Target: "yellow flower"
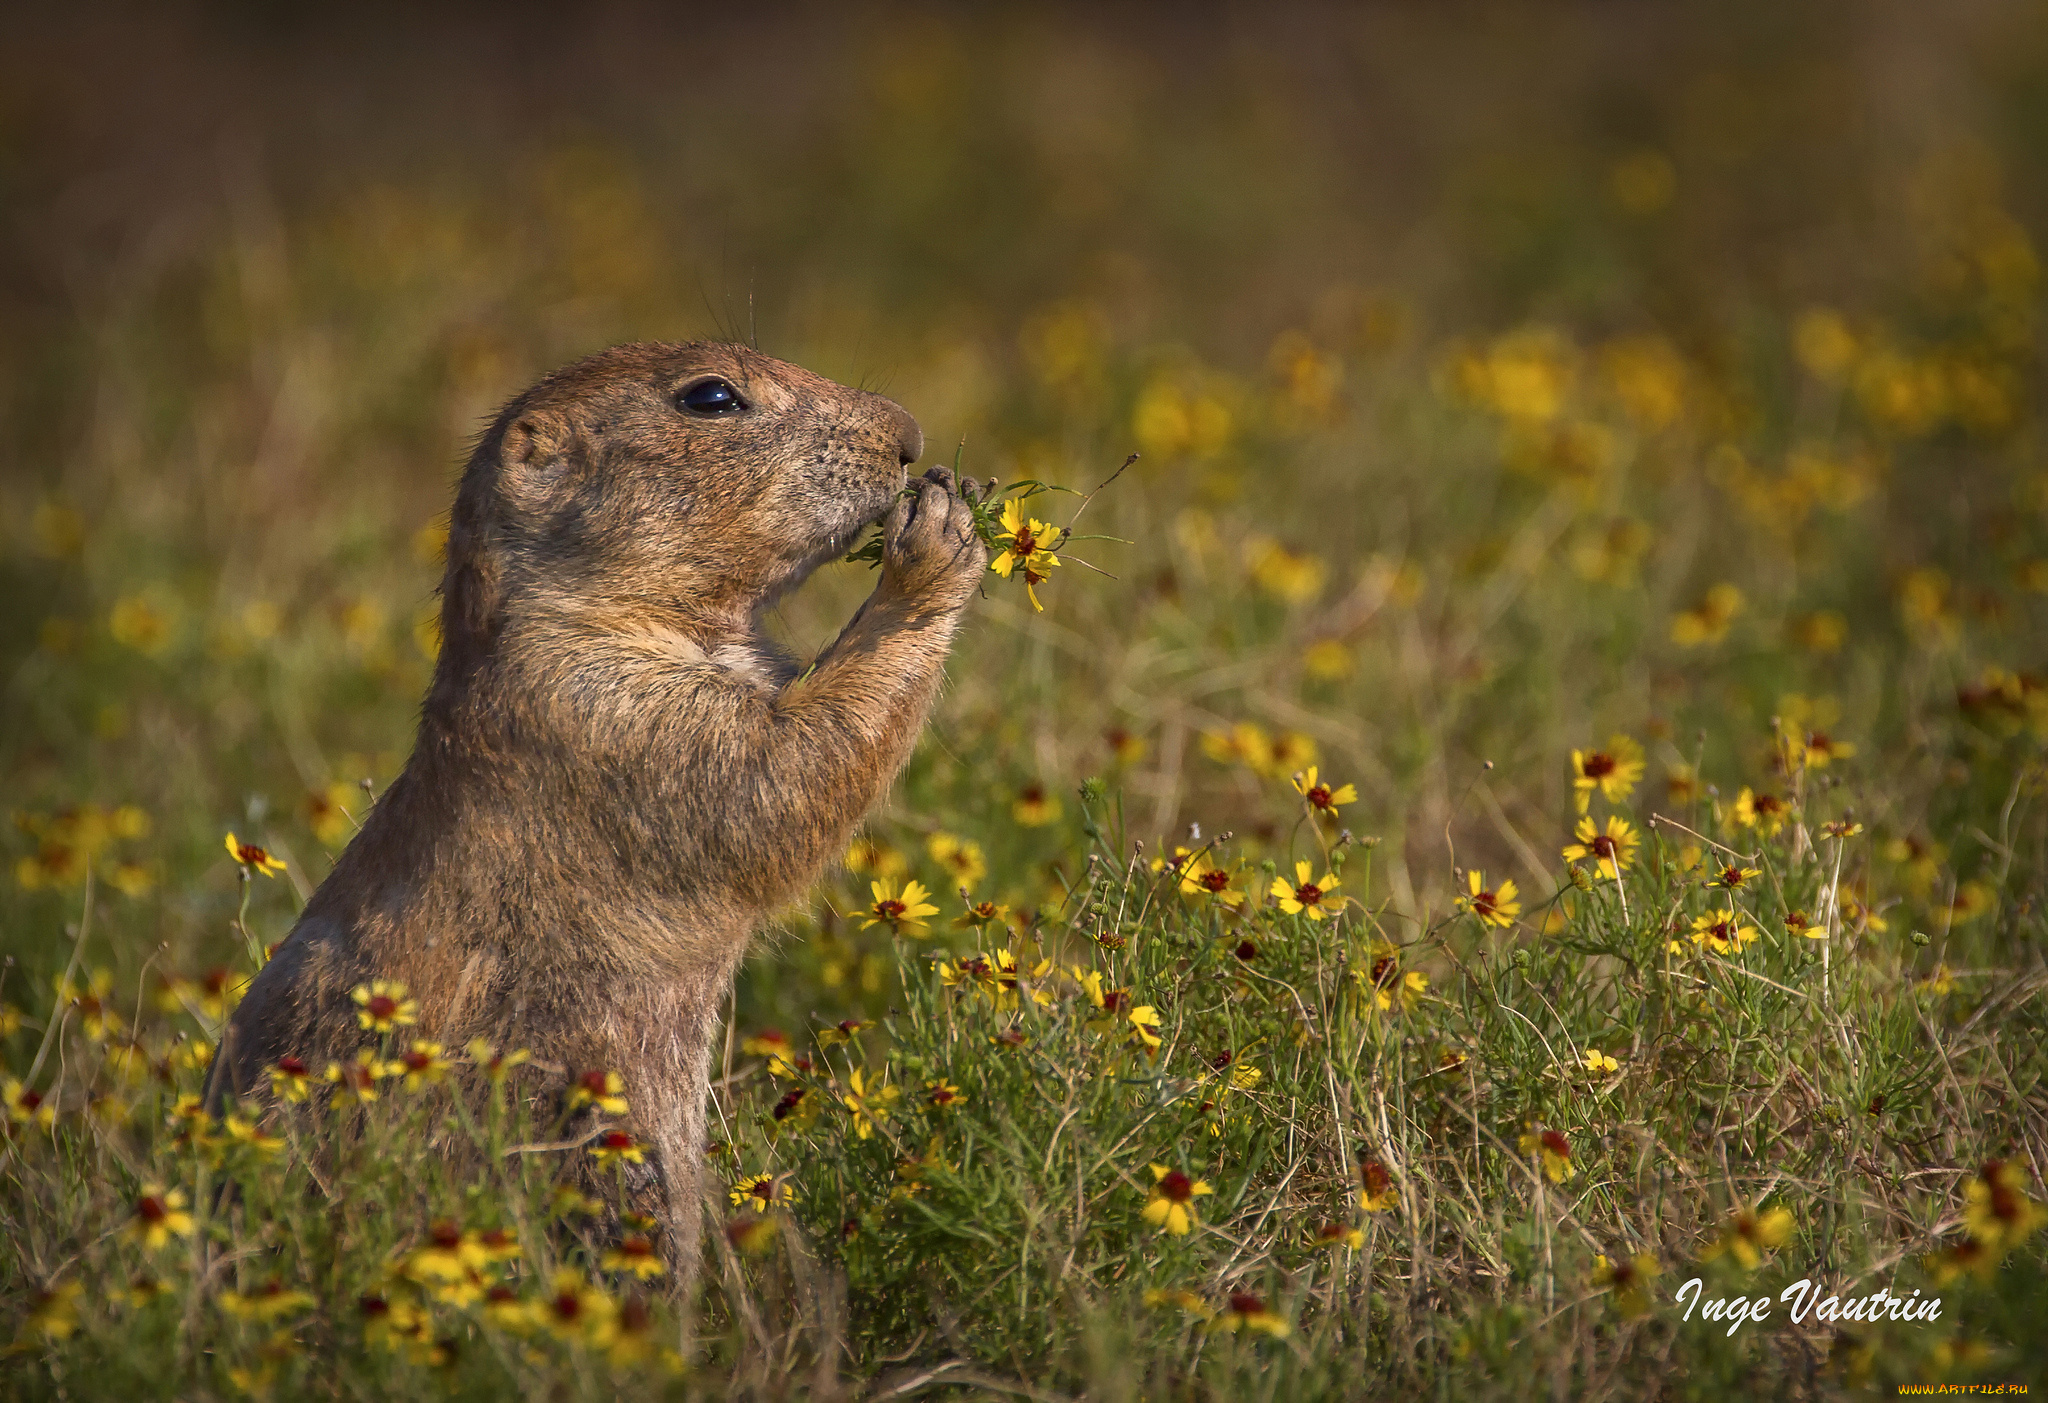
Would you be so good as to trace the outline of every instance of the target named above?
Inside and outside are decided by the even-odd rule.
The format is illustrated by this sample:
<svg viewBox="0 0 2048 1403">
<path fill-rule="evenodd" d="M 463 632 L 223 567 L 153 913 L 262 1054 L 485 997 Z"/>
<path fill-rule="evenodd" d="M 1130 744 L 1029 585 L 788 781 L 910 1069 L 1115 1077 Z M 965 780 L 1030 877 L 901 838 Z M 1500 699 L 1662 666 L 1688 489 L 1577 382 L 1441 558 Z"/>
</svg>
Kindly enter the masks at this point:
<svg viewBox="0 0 2048 1403">
<path fill-rule="evenodd" d="M 143 1187 L 135 1202 L 134 1215 L 126 1230 L 130 1239 L 151 1250 L 161 1247 L 174 1236 L 190 1238 L 196 1230 L 196 1222 L 188 1209 L 189 1199 L 183 1190 L 150 1184 Z"/>
<path fill-rule="evenodd" d="M 367 796 L 358 785 L 335 783 L 309 794 L 303 805 L 307 820 L 316 838 L 326 847 L 343 846 L 358 826 L 348 806 L 360 799 L 367 800 Z"/>
<path fill-rule="evenodd" d="M 870 872 L 879 877 L 892 878 L 903 875 L 908 869 L 908 862 L 901 852 L 870 837 L 863 836 L 853 840 L 844 859 L 847 870 L 857 873 Z"/>
<path fill-rule="evenodd" d="M 324 1073 L 324 1080 L 335 1086 L 334 1100 L 337 1105 L 368 1104 L 378 1100 L 377 1081 L 396 1074 L 396 1068 L 380 1059 L 374 1050 L 366 1048 L 360 1051 L 351 1063 L 331 1062 Z"/>
<path fill-rule="evenodd" d="M 1732 891 L 1740 889 L 1750 880 L 1761 875 L 1760 869 L 1734 864 L 1725 864 L 1716 870 L 1708 882 L 1708 886 Z"/>
<path fill-rule="evenodd" d="M 1783 800 L 1771 795 L 1756 795 L 1746 785 L 1739 792 L 1733 811 L 1733 820 L 1741 828 L 1756 828 L 1763 837 L 1773 837 L 1783 828 L 1789 817 L 1789 808 Z"/>
<path fill-rule="evenodd" d="M 744 1212 L 731 1221 L 725 1229 L 728 1242 L 737 1250 L 747 1255 L 758 1255 L 771 1248 L 777 1232 L 777 1218 Z"/>
<path fill-rule="evenodd" d="M 511 1069 L 530 1060 L 531 1054 L 527 1049 L 516 1049 L 506 1052 L 499 1052 L 485 1039 L 479 1037 L 470 1041 L 464 1050 L 472 1064 L 484 1071 L 492 1084 L 502 1084 L 510 1074 Z"/>
<path fill-rule="evenodd" d="M 1590 752 L 1572 751 L 1573 780 L 1577 810 L 1582 814 L 1587 813 L 1592 793 L 1597 789 L 1609 803 L 1618 803 L 1628 797 L 1642 778 L 1645 770 L 1644 754 L 1640 746 L 1629 737 L 1617 734 L 1611 737 L 1606 750 Z"/>
<path fill-rule="evenodd" d="M 403 1073 L 406 1091 L 416 1091 L 429 1084 L 439 1084 L 444 1081 L 450 1064 L 443 1055 L 444 1049 L 441 1044 L 416 1039 L 395 1061 Z"/>
<path fill-rule="evenodd" d="M 936 1109 L 952 1109 L 964 1104 L 967 1099 L 958 1086 L 942 1078 L 934 1081 L 928 1081 L 925 1086 L 925 1099 L 927 1104 Z"/>
<path fill-rule="evenodd" d="M 1713 1260 L 1725 1254 L 1730 1255 L 1746 1270 L 1754 1270 L 1760 1263 L 1765 1252 L 1783 1245 L 1791 1236 L 1794 1220 L 1788 1209 L 1777 1207 L 1760 1214 L 1745 1206 L 1733 1216 L 1718 1239 L 1702 1253 L 1702 1260 Z"/>
<path fill-rule="evenodd" d="M 1237 723 L 1227 732 L 1204 731 L 1200 744 L 1204 754 L 1210 759 L 1223 764 L 1240 764 L 1257 773 L 1265 773 L 1272 768 L 1273 743 L 1267 731 L 1253 723 Z"/>
<path fill-rule="evenodd" d="M 872 901 L 862 925 L 863 930 L 883 923 L 896 933 L 918 935 L 929 933 L 925 917 L 937 914 L 938 908 L 927 903 L 928 890 L 915 880 L 905 882 L 899 894 L 893 882 L 877 880 L 871 882 Z"/>
<path fill-rule="evenodd" d="M 1760 938 L 1760 933 L 1755 927 L 1745 926 L 1733 913 L 1709 913 L 1693 919 L 1691 937 L 1695 945 L 1704 947 L 1722 955 L 1733 954 Z"/>
<path fill-rule="evenodd" d="M 1502 881 L 1496 889 L 1487 889 L 1483 872 L 1473 869 L 1468 871 L 1468 895 L 1458 899 L 1457 907 L 1472 913 L 1484 924 L 1507 929 L 1517 920 L 1521 913 L 1517 886 L 1512 879 Z"/>
<path fill-rule="evenodd" d="M 864 1140 L 870 1138 L 877 1124 L 888 1119 L 891 1105 L 900 1098 L 900 1089 L 892 1085 L 867 1086 L 860 1070 L 856 1069 L 849 1074 L 849 1089 L 841 1094 L 841 1100 L 851 1115 L 857 1138 Z"/>
<path fill-rule="evenodd" d="M 622 1170 L 625 1164 L 639 1164 L 645 1162 L 645 1149 L 630 1133 L 613 1128 L 598 1136 L 592 1143 L 591 1152 L 600 1165 Z"/>
<path fill-rule="evenodd" d="M 1309 1245 L 1333 1250 L 1340 1247 L 1355 1250 L 1362 1248 L 1365 1236 L 1363 1230 L 1355 1227 L 1347 1228 L 1339 1223 L 1325 1223 L 1318 1228 L 1311 1238 Z"/>
<path fill-rule="evenodd" d="M 1806 733 L 1803 739 L 1795 742 L 1793 759 L 1797 763 L 1803 763 L 1809 770 L 1826 769 L 1832 761 L 1853 758 L 1858 749 L 1851 743 L 1835 739 L 1824 731 L 1811 731 Z"/>
<path fill-rule="evenodd" d="M 1387 941 L 1375 939 L 1368 948 L 1365 962 L 1353 966 L 1350 977 L 1364 989 L 1370 991 L 1375 1008 L 1382 1011 L 1391 1010 L 1397 1001 L 1404 1013 L 1414 1008 L 1426 994 L 1429 979 L 1418 971 L 1403 972 L 1400 967 L 1400 950 Z"/>
<path fill-rule="evenodd" d="M 1610 1263 L 1605 1254 L 1597 1256 L 1590 1283 L 1595 1287 L 1609 1292 L 1616 1310 L 1625 1318 L 1634 1318 L 1645 1314 L 1651 1307 L 1650 1283 L 1661 1273 L 1661 1266 L 1653 1255 L 1646 1252 L 1627 1260 Z"/>
<path fill-rule="evenodd" d="M 408 997 L 407 985 L 397 981 L 376 980 L 352 990 L 352 999 L 360 1007 L 356 1019 L 363 1030 L 387 1034 L 400 1026 L 409 1026 L 417 1022 L 418 1002 Z"/>
<path fill-rule="evenodd" d="M 1293 786 L 1317 816 L 1334 819 L 1339 816 L 1341 805 L 1357 802 L 1357 793 L 1354 785 L 1348 783 L 1334 789 L 1319 779 L 1317 766 L 1310 766 L 1303 772 L 1296 773 L 1291 780 Z"/>
<path fill-rule="evenodd" d="M 790 1076 L 793 1060 L 790 1039 L 778 1029 L 769 1028 L 741 1040 L 741 1052 L 751 1056 L 764 1056 L 767 1060 L 767 1070 L 772 1077 Z"/>
<path fill-rule="evenodd" d="M 773 1206 L 791 1204 L 798 1201 L 798 1195 L 786 1176 L 779 1178 L 775 1174 L 764 1173 L 744 1178 L 729 1191 L 730 1202 L 735 1206 L 748 1205 L 763 1213 Z"/>
<path fill-rule="evenodd" d="M 1193 1292 L 1182 1289 L 1151 1288 L 1144 1291 L 1143 1300 L 1147 1308 L 1174 1307 L 1204 1320 L 1211 1318 L 1215 1312 L 1200 1296 Z"/>
<path fill-rule="evenodd" d="M 79 1027 L 88 1039 L 98 1042 L 119 1034 L 125 1026 L 125 1021 L 111 1003 L 114 980 L 111 970 L 100 966 L 92 971 L 85 986 L 76 985 L 61 977 L 57 982 L 57 993 L 59 1001 L 79 1014 Z"/>
<path fill-rule="evenodd" d="M 616 1303 L 574 1268 L 564 1267 L 556 1271 L 549 1290 L 533 1307 L 533 1315 L 540 1325 L 559 1340 L 601 1348 L 609 1344 L 615 1334 L 617 1310 Z"/>
<path fill-rule="evenodd" d="M 232 831 L 225 836 L 225 846 L 230 856 L 240 865 L 245 876 L 253 873 L 272 876 L 285 870 L 285 864 L 260 846 L 240 843 Z"/>
<path fill-rule="evenodd" d="M 1155 1183 L 1143 1212 L 1143 1220 L 1173 1236 L 1187 1235 L 1199 1219 L 1191 1201 L 1197 1197 L 1211 1194 L 1214 1190 L 1204 1181 L 1192 1179 L 1180 1170 L 1153 1162 L 1150 1167 Z"/>
<path fill-rule="evenodd" d="M 945 832 L 932 834 L 927 843 L 927 850 L 932 859 L 948 870 L 958 887 L 970 888 L 987 874 L 986 860 L 980 845 Z"/>
<path fill-rule="evenodd" d="M 1290 1327 L 1283 1318 L 1269 1310 L 1261 1297 L 1236 1291 L 1228 1297 L 1228 1308 L 1209 1322 L 1211 1328 L 1232 1332 L 1241 1328 L 1251 1331 L 1262 1332 L 1277 1338 L 1286 1338 L 1290 1333 Z"/>
<path fill-rule="evenodd" d="M 608 1114 L 622 1115 L 628 1112 L 628 1103 L 623 1093 L 623 1079 L 618 1073 L 601 1069 L 590 1069 L 581 1073 L 571 1088 L 566 1102 L 572 1110 L 589 1105 Z"/>
<path fill-rule="evenodd" d="M 1035 611 L 1043 611 L 1035 592 L 1035 584 L 1046 581 L 1050 569 L 1062 563 L 1047 545 L 1055 535 L 1055 529 L 1047 523 L 1027 517 L 1018 498 L 1013 498 L 1005 502 L 996 538 L 1005 548 L 991 561 L 990 570 L 1007 580 L 1020 565 L 1024 571 L 1028 596 Z"/>
<path fill-rule="evenodd" d="M 984 901 L 972 904 L 950 924 L 956 929 L 983 930 L 992 923 L 1001 925 L 1007 928 L 1011 913 L 1009 905 Z"/>
<path fill-rule="evenodd" d="M 1733 620 L 1742 610 L 1745 601 L 1742 591 L 1733 585 L 1725 582 L 1712 586 L 1696 606 L 1675 616 L 1670 631 L 1671 640 L 1685 648 L 1718 641 L 1725 637 Z"/>
<path fill-rule="evenodd" d="M 1387 1212 L 1399 1205 L 1399 1194 L 1387 1166 L 1377 1158 L 1366 1158 L 1361 1161 L 1360 1170 L 1362 1187 L 1359 1196 L 1359 1205 L 1365 1212 Z"/>
<path fill-rule="evenodd" d="M 1163 1043 L 1157 1031 L 1160 1026 L 1160 1018 L 1154 1006 L 1145 1005 L 1132 1008 L 1128 1015 L 1128 1020 L 1139 1042 L 1150 1052 L 1156 1052 Z"/>
<path fill-rule="evenodd" d="M 0 1082 L 0 1102 L 4 1102 L 4 1111 L 9 1124 L 30 1125 L 46 1130 L 54 1126 L 55 1108 L 40 1093 L 28 1088 L 20 1079 L 9 1077 Z"/>
<path fill-rule="evenodd" d="M 2048 1210 L 2025 1194 L 2025 1177 L 2020 1167 L 2012 1161 L 1993 1159 L 1986 1162 L 1977 1174 L 1965 1184 L 1966 1205 L 1963 1218 L 1972 1237 L 1994 1251 L 2004 1252 L 2017 1246 L 2048 1220 Z"/>
<path fill-rule="evenodd" d="M 254 1120 L 230 1114 L 220 1123 L 226 1139 L 221 1143 L 229 1147 L 238 1145 L 245 1146 L 260 1158 L 268 1158 L 284 1148 L 285 1142 L 282 1138 L 266 1134 Z"/>
<path fill-rule="evenodd" d="M 1596 1048 L 1589 1048 L 1584 1059 L 1584 1065 L 1588 1071 L 1596 1075 L 1605 1075 L 1617 1071 L 1620 1065 L 1619 1061 L 1610 1055 L 1604 1054 Z"/>
<path fill-rule="evenodd" d="M 1203 853 L 1191 853 L 1183 848 L 1176 848 L 1173 866 L 1179 877 L 1179 890 L 1184 894 L 1212 899 L 1233 907 L 1240 906 L 1245 901 L 1245 893 L 1232 885 L 1233 874 L 1227 870 L 1212 864 Z"/>
<path fill-rule="evenodd" d="M 1569 862 L 1576 862 L 1592 856 L 1597 860 L 1596 869 L 1603 879 L 1618 879 L 1618 873 L 1631 867 L 1639 840 L 1631 824 L 1617 816 L 1609 815 L 1604 830 L 1597 829 L 1591 817 L 1581 817 L 1575 830 L 1576 841 L 1562 850 L 1563 857 Z"/>
<path fill-rule="evenodd" d="M 83 1291 L 82 1284 L 74 1280 L 55 1284 L 34 1296 L 23 1330 L 24 1339 L 34 1337 L 47 1342 L 57 1342 L 69 1338 L 78 1328 L 77 1300 Z"/>
<path fill-rule="evenodd" d="M 1042 827 L 1058 821 L 1062 817 L 1063 809 L 1059 796 L 1049 791 L 1040 783 L 1034 781 L 1022 786 L 1012 805 L 1012 818 L 1022 827 Z"/>
<path fill-rule="evenodd" d="M 636 1235 L 623 1237 L 618 1244 L 606 1251 L 599 1264 L 604 1270 L 629 1272 L 639 1279 L 648 1279 L 665 1273 L 665 1265 L 647 1237 Z"/>
<path fill-rule="evenodd" d="M 825 1047 L 852 1043 L 860 1033 L 876 1025 L 873 1020 L 848 1019 L 818 1031 L 817 1036 L 818 1042 Z"/>
<path fill-rule="evenodd" d="M 218 1299 L 220 1307 L 232 1316 L 258 1324 L 270 1324 L 315 1305 L 315 1298 L 307 1291 L 285 1288 L 281 1282 L 274 1279 L 251 1292 L 223 1292 Z"/>
<path fill-rule="evenodd" d="M 273 1091 L 281 1100 L 291 1103 L 304 1102 L 309 1095 L 312 1077 L 307 1064 L 297 1057 L 287 1055 L 278 1059 L 268 1072 Z"/>
<path fill-rule="evenodd" d="M 1544 1174 L 1554 1183 L 1564 1183 L 1574 1176 L 1576 1171 L 1572 1161 L 1569 1144 L 1565 1136 L 1556 1129 L 1531 1127 L 1519 1138 L 1518 1147 L 1523 1154 L 1539 1156 Z"/>
<path fill-rule="evenodd" d="M 1105 734 L 1104 739 L 1114 763 L 1120 766 L 1134 765 L 1143 759 L 1149 747 L 1145 739 L 1120 726 L 1110 728 Z"/>
<path fill-rule="evenodd" d="M 1279 900 L 1280 908 L 1289 914 L 1305 914 L 1312 920 L 1318 921 L 1342 906 L 1343 898 L 1332 900 L 1330 896 L 1342 883 L 1332 874 L 1326 872 L 1320 880 L 1311 880 L 1313 868 L 1307 860 L 1295 863 L 1296 880 L 1292 885 L 1283 878 L 1275 877 L 1271 885 L 1270 894 Z"/>
</svg>

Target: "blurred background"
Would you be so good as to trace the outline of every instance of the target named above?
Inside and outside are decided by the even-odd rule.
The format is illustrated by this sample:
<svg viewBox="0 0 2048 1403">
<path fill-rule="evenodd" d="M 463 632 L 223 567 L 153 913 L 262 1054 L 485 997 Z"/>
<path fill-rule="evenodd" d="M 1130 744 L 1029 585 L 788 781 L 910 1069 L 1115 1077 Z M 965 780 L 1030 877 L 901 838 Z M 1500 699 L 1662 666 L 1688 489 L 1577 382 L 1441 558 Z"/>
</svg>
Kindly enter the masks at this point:
<svg viewBox="0 0 2048 1403">
<path fill-rule="evenodd" d="M 1445 908 L 1457 864 L 1482 864 L 1548 896 L 1571 821 L 1569 752 L 1625 732 L 1650 750 L 1642 808 L 1720 816 L 1740 787 L 1773 787 L 1773 717 L 1829 741 L 1876 837 L 1860 891 L 1942 927 L 1979 915 L 1969 884 L 2015 855 L 1952 833 L 1955 814 L 1994 811 L 2045 723 L 2038 683 L 2048 559 L 2039 393 L 2040 234 L 2048 211 L 2048 11 L 2027 3 L 1735 3 L 806 7 L 365 7 L 319 17 L 268 3 L 16 12 L 0 62 L 0 659 L 11 845 L 5 940 L 42 983 L 93 860 L 117 969 L 226 962 L 237 881 L 219 846 L 226 828 L 284 853 L 301 896 L 402 761 L 431 661 L 441 519 L 469 443 L 494 408 L 551 367 L 620 340 L 728 337 L 900 399 L 967 472 L 1093 487 L 1134 449 L 1144 458 L 1089 510 L 1098 541 L 1042 589 L 1042 616 L 1005 588 L 977 607 L 932 734 L 839 891 L 790 920 L 786 954 L 746 995 L 780 1017 L 885 996 L 883 954 L 840 918 L 878 870 L 1031 907 L 1075 875 L 1077 782 L 1102 775 L 1148 845 L 1229 829 L 1246 857 L 1289 857 L 1290 771 L 1311 759 L 1361 795 L 1344 822 L 1383 840 L 1365 897 L 1417 922 Z M 800 650 L 827 642 L 872 581 L 851 564 L 827 569 L 776 622 Z M 260 892 L 253 920 L 279 939 L 296 901 L 282 883 Z M 989 876 L 932 848 L 940 832 L 977 844 Z"/>
</svg>

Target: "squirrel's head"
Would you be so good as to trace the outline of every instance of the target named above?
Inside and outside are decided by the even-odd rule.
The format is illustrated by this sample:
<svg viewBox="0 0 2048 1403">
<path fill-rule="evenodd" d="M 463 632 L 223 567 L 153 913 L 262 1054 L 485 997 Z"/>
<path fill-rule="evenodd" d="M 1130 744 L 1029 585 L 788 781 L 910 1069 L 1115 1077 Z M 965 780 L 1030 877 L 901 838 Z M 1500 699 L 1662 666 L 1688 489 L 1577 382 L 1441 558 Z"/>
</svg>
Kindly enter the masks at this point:
<svg viewBox="0 0 2048 1403">
<path fill-rule="evenodd" d="M 844 386 L 742 346 L 696 341 L 616 346 L 551 375 L 508 405 L 483 437 L 465 473 L 451 520 L 443 627 L 451 644 L 487 644 L 506 611 L 529 607 L 669 611 L 723 618 L 758 608 L 852 545 L 861 530 L 885 514 L 923 448 L 917 421 L 889 398 Z"/>
</svg>

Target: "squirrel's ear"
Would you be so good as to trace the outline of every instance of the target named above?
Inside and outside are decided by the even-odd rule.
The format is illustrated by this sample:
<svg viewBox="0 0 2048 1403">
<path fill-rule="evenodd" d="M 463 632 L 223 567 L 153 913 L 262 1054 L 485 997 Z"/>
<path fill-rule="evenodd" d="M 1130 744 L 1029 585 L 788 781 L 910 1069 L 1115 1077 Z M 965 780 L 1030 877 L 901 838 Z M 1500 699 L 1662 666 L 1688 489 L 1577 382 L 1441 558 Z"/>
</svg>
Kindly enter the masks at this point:
<svg viewBox="0 0 2048 1403">
<path fill-rule="evenodd" d="M 569 470 L 574 437 L 565 424 L 551 414 L 536 412 L 523 414 L 504 430 L 499 451 L 503 485 L 515 498 L 533 501 L 546 497 Z"/>
</svg>

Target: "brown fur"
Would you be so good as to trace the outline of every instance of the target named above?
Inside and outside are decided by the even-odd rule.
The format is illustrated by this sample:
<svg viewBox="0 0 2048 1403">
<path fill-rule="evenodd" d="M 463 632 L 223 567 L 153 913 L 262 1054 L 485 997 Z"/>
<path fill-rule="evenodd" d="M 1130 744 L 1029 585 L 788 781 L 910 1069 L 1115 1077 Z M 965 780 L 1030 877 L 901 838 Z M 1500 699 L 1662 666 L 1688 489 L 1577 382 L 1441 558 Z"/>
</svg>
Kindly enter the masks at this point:
<svg viewBox="0 0 2048 1403">
<path fill-rule="evenodd" d="M 755 928 L 816 881 L 907 758 L 940 681 L 942 660 L 987 559 L 949 474 L 934 469 L 909 501 L 896 498 L 923 443 L 916 422 L 897 405 L 739 346 L 697 342 L 617 347 L 551 375 L 504 410 L 468 462 L 453 512 L 443 593 L 443 644 L 411 757 L 234 1014 L 215 1090 L 260 1091 L 268 1065 L 288 1053 L 319 1067 L 365 1046 L 350 991 L 374 977 L 404 981 L 421 1006 L 417 1034 L 456 1048 L 477 1035 L 568 1069 L 609 1068 L 625 1077 L 630 1127 L 653 1149 L 657 1208 L 673 1259 L 694 1261 L 710 1052 L 724 999 Z M 885 516 L 885 555 L 877 588 L 834 643 L 803 674 L 762 635 L 758 617 L 771 602 Z M 750 407 L 705 419 L 678 408 L 676 393 L 709 373 L 733 383 Z"/>
</svg>

